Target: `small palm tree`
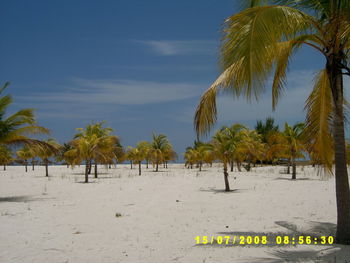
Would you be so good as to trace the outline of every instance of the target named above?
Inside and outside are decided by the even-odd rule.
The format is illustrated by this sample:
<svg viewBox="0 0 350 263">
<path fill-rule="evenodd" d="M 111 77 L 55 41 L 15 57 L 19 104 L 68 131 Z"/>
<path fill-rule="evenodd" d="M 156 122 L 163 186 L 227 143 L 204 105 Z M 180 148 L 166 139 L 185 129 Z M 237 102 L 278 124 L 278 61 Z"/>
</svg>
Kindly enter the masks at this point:
<svg viewBox="0 0 350 263">
<path fill-rule="evenodd" d="M 165 154 L 168 150 L 172 148 L 172 147 L 166 136 L 167 135 L 161 134 L 158 135 L 154 133 L 153 136 L 153 140 L 151 144 L 151 156 L 152 160 L 156 167 L 155 171 L 158 172 L 159 166 L 159 164 L 163 163 L 165 160 Z"/>
<path fill-rule="evenodd" d="M 217 132 L 216 132 L 212 139 L 212 150 L 216 158 L 216 159 L 220 160 L 223 164 L 223 168 L 225 187 L 225 191 L 230 191 L 230 189 L 228 177 L 228 165 L 231 159 L 232 153 L 232 145 L 230 141 L 231 140 L 228 140 L 226 135 L 220 131 L 219 131 Z"/>
<path fill-rule="evenodd" d="M 278 132 L 279 128 L 279 126 L 274 124 L 274 119 L 270 117 L 269 117 L 267 118 L 266 118 L 265 122 L 261 121 L 262 120 L 257 121 L 257 123 L 255 127 L 255 129 L 257 132 L 257 133 L 261 135 L 261 138 L 263 143 L 267 143 L 267 140 L 270 133 Z"/>
<path fill-rule="evenodd" d="M 5 172 L 6 168 L 6 165 L 12 162 L 13 158 L 12 159 L 12 154 L 10 149 L 4 145 L 1 145 L 0 143 L 0 165 L 3 165 L 3 169 Z"/>
<path fill-rule="evenodd" d="M 293 126 L 289 126 L 286 122 L 285 127 L 285 129 L 283 133 L 287 143 L 287 155 L 289 156 L 292 167 L 292 179 L 295 180 L 296 178 L 296 158 L 303 157 L 302 152 L 305 148 L 304 140 L 303 135 L 305 124 L 303 123 L 298 123 Z"/>
<path fill-rule="evenodd" d="M 45 176 L 48 177 L 49 175 L 48 171 L 48 167 L 50 162 L 50 158 L 52 158 L 58 156 L 60 151 L 61 147 L 54 139 L 49 139 L 43 142 L 46 144 L 41 145 L 37 145 L 32 148 L 32 150 L 43 162 L 45 166 Z"/>
<path fill-rule="evenodd" d="M 140 141 L 138 144 L 137 148 L 138 148 L 144 153 L 146 164 L 146 169 L 148 169 L 149 162 L 151 158 L 151 148 L 152 150 L 151 144 L 147 141 Z"/>
<path fill-rule="evenodd" d="M 141 174 L 141 164 L 142 162 L 145 158 L 145 154 L 139 146 L 139 145 L 135 148 L 129 146 L 127 152 L 127 157 L 130 161 L 138 164 L 139 174 L 140 176 Z"/>
<path fill-rule="evenodd" d="M 25 145 L 24 147 L 16 152 L 17 157 L 22 160 L 23 160 L 25 168 L 25 172 L 29 171 L 28 170 L 27 168 L 28 164 L 28 160 L 34 156 L 34 153 L 32 149 L 30 149 L 28 145 Z"/>
</svg>

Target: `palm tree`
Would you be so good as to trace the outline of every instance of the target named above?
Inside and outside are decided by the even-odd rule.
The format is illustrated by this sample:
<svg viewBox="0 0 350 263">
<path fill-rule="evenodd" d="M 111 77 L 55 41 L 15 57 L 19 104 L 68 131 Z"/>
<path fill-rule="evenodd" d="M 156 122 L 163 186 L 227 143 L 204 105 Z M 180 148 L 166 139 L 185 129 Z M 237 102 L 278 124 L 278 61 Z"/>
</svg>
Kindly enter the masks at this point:
<svg viewBox="0 0 350 263">
<path fill-rule="evenodd" d="M 164 156 L 166 152 L 167 151 L 172 148 L 172 147 L 166 136 L 167 135 L 162 134 L 156 135 L 158 134 L 153 133 L 152 138 L 153 136 L 153 140 L 151 144 L 151 155 L 153 163 L 156 165 L 156 170 L 154 171 L 158 172 L 159 166 L 159 164 L 163 163 L 165 160 L 164 161 Z"/>
<path fill-rule="evenodd" d="M 224 126 L 221 128 L 221 132 L 225 135 L 230 142 L 231 146 L 231 157 L 230 161 L 231 173 L 233 170 L 233 166 L 235 158 L 237 162 L 236 154 L 238 147 L 238 145 L 242 142 L 243 138 L 243 131 L 247 130 L 248 129 L 244 126 L 240 124 L 234 124 L 230 127 Z M 237 164 L 238 167 L 240 167 L 240 164 Z"/>
<path fill-rule="evenodd" d="M 9 106 L 14 102 L 11 95 L 0 96 L 0 98 L 0 144 L 4 144 L 8 145 L 13 144 L 19 144 L 23 143 L 30 144 L 44 144 L 44 143 L 34 139 L 28 137 L 27 134 L 48 134 L 49 130 L 38 125 L 37 127 L 33 109 L 24 109 L 20 110 L 13 114 L 6 117 L 6 113 Z M 9 83 L 10 82 L 6 82 L 0 90 L 0 95 L 2 94 L 4 90 L 8 87 Z"/>
<path fill-rule="evenodd" d="M 303 156 L 301 151 L 305 149 L 304 142 L 303 133 L 305 125 L 304 123 L 298 123 L 293 126 L 289 126 L 288 123 L 285 123 L 285 129 L 283 133 L 284 136 L 286 140 L 287 150 L 287 155 L 289 156 L 291 165 L 292 165 L 292 179 L 295 180 L 296 178 L 296 161 L 295 163 L 296 158 L 301 157 Z"/>
<path fill-rule="evenodd" d="M 279 129 L 278 125 L 275 125 L 274 120 L 273 118 L 269 117 L 267 119 L 266 117 L 265 123 L 260 120 L 259 121 L 258 120 L 254 130 L 258 131 L 256 132 L 261 135 L 262 141 L 263 143 L 267 143 L 268 135 L 273 132 L 277 132 Z"/>
<path fill-rule="evenodd" d="M 147 141 L 140 141 L 138 144 L 137 148 L 138 148 L 144 153 L 145 157 L 146 165 L 146 169 L 148 169 L 148 165 L 151 158 L 151 144 Z"/>
<path fill-rule="evenodd" d="M 140 176 L 141 174 L 141 164 L 142 162 L 145 158 L 145 152 L 142 151 L 142 148 L 140 148 L 140 145 L 136 145 L 138 146 L 135 148 L 129 146 L 127 152 L 127 157 L 130 161 L 138 164 L 139 174 Z"/>
<path fill-rule="evenodd" d="M 221 161 L 223 164 L 223 168 L 225 187 L 225 191 L 230 191 L 230 188 L 228 178 L 228 171 L 227 169 L 229 161 L 230 163 L 232 152 L 232 146 L 230 140 L 228 140 L 226 135 L 220 131 L 219 131 L 213 136 L 212 143 L 212 150 L 217 159 Z"/>
<path fill-rule="evenodd" d="M 262 142 L 261 137 L 255 130 L 250 130 L 246 129 L 241 132 L 241 140 L 237 147 L 237 151 L 236 155 L 240 158 L 247 162 L 247 164 L 245 167 L 247 171 L 250 171 L 252 162 L 255 165 L 258 160 L 260 161 L 264 158 L 264 154 L 265 146 Z"/>
<path fill-rule="evenodd" d="M 306 134 L 314 152 L 314 156 L 331 171 L 334 159 L 335 161 L 336 196 L 337 202 L 337 229 L 336 238 L 338 243 L 350 243 L 350 194 L 347 168 L 344 125 L 344 98 L 343 75 L 350 75 L 350 69 L 347 65 L 349 60 L 350 48 L 350 1 L 338 0 L 253 0 L 244 2 L 251 3 L 250 7 L 226 19 L 225 23 L 221 54 L 222 73 L 202 97 L 195 116 L 195 124 L 197 133 L 202 134 L 208 131 L 216 120 L 216 94 L 222 90 L 228 90 L 237 97 L 243 94 L 247 99 L 259 98 L 271 73 L 274 71 L 272 86 L 272 105 L 274 109 L 285 85 L 286 75 L 291 56 L 301 47 L 306 45 L 314 49 L 325 58 L 325 67 L 318 75 L 312 92 L 307 101 Z"/>
<path fill-rule="evenodd" d="M 92 157 L 89 158 L 88 167 L 88 175 L 91 171 L 92 161 L 94 161 L 95 168 L 94 171 L 95 178 L 99 177 L 98 176 L 97 168 L 98 162 L 107 164 L 112 162 L 116 157 L 115 153 L 120 145 L 119 138 L 116 136 L 110 134 L 113 132 L 113 129 L 109 127 L 103 127 L 104 122 L 98 122 L 87 125 L 85 129 L 81 128 L 77 128 L 78 132 L 74 137 L 78 139 L 81 138 L 86 139 L 85 142 L 82 139 L 81 143 L 88 143 L 84 145 L 86 146 L 90 144 Z M 91 145 L 96 142 L 96 145 Z"/>
<path fill-rule="evenodd" d="M 268 133 L 265 146 L 265 160 L 270 163 L 274 164 L 281 159 L 286 158 L 288 158 L 287 153 L 287 148 L 288 146 L 286 138 L 281 132 L 277 131 L 273 131 Z"/>
<path fill-rule="evenodd" d="M 32 149 L 30 149 L 28 145 L 25 145 L 24 147 L 16 152 L 17 157 L 22 160 L 23 160 L 25 168 L 25 172 L 29 171 L 28 170 L 27 168 L 28 164 L 28 160 L 34 156 L 34 153 Z"/>
<path fill-rule="evenodd" d="M 12 160 L 13 159 L 12 156 L 11 150 L 7 147 L 3 145 L 0 144 L 0 164 L 3 165 L 3 169 L 5 172 L 6 168 L 6 165 L 10 163 Z"/>
<path fill-rule="evenodd" d="M 46 140 L 44 145 L 38 145 L 34 146 L 32 150 L 43 162 L 45 166 L 45 176 L 48 177 L 49 175 L 48 171 L 48 167 L 50 162 L 50 158 L 57 156 L 58 156 L 60 151 L 61 147 L 54 139 L 50 138 L 51 139 Z"/>
</svg>

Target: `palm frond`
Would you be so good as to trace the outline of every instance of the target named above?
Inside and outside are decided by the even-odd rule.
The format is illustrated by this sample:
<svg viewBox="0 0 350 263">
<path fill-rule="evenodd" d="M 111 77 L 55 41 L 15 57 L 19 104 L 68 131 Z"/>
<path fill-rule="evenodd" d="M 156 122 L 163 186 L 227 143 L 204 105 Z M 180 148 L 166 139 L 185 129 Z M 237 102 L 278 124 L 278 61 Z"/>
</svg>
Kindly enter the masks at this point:
<svg viewBox="0 0 350 263">
<path fill-rule="evenodd" d="M 330 172 L 333 164 L 334 149 L 333 144 L 333 140 L 331 132 L 331 126 L 333 107 L 332 96 L 330 86 L 330 82 L 326 70 L 323 70 L 318 74 L 314 88 L 308 99 L 307 99 L 305 108 L 307 112 L 305 135 L 308 144 L 307 146 L 312 154 L 316 162 L 324 165 Z"/>
</svg>

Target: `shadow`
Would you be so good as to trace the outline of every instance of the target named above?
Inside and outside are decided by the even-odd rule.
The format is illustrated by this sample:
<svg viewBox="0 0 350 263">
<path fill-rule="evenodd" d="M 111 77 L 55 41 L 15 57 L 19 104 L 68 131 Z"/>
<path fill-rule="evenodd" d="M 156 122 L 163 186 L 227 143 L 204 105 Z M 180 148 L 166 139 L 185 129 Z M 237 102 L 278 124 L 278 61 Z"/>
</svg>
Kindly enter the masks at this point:
<svg viewBox="0 0 350 263">
<path fill-rule="evenodd" d="M 211 192 L 215 194 L 222 193 L 230 194 L 231 193 L 242 193 L 247 191 L 250 189 L 233 189 L 229 191 L 225 191 L 224 189 L 208 188 L 210 189 L 199 189 L 199 191 L 204 192 Z"/>
<path fill-rule="evenodd" d="M 280 177 L 278 177 L 273 180 L 280 180 L 295 181 L 304 181 L 313 180 L 317 180 L 319 179 L 307 178 L 298 178 L 293 180 L 290 178 Z"/>
<path fill-rule="evenodd" d="M 282 262 L 299 263 L 311 262 L 324 263 L 350 263 L 350 247 L 341 245 L 331 245 L 333 246 L 320 249 L 309 249 L 297 250 L 277 249 L 268 253 L 270 257 L 258 258 L 250 258 L 245 260 L 241 260 L 240 262 L 253 263 L 258 263 L 262 262 L 267 263 L 278 263 Z"/>
<path fill-rule="evenodd" d="M 9 196 L 7 197 L 0 197 L 0 202 L 28 202 L 44 200 L 49 199 L 47 198 L 34 198 L 30 196 Z"/>
<path fill-rule="evenodd" d="M 87 183 L 84 181 L 78 181 L 74 183 L 84 184 L 86 184 L 99 183 L 96 181 L 90 181 Z"/>
</svg>

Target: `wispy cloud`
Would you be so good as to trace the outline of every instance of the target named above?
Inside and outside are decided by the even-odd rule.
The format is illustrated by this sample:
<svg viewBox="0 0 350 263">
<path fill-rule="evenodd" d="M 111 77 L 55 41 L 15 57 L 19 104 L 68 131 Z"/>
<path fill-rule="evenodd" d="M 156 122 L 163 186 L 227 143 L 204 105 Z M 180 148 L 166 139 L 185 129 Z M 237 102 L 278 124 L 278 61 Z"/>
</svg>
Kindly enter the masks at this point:
<svg viewBox="0 0 350 263">
<path fill-rule="evenodd" d="M 76 78 L 66 85 L 70 88 L 64 88 L 59 92 L 44 92 L 32 94 L 25 96 L 17 96 L 18 102 L 24 106 L 33 105 L 37 108 L 39 117 L 44 118 L 54 117 L 64 119 L 83 119 L 100 118 L 104 116 L 108 113 L 111 114 L 120 108 L 135 105 L 143 105 L 184 100 L 194 97 L 199 96 L 202 86 L 196 84 L 184 83 L 172 83 L 144 81 L 122 80 L 98 79 L 88 79 Z"/>
<path fill-rule="evenodd" d="M 110 103 L 122 105 L 139 105 L 144 104 L 157 103 L 187 99 L 200 94 L 201 86 L 193 84 L 183 83 L 168 83 L 144 81 L 122 80 L 100 80 L 75 78 L 68 88 L 64 89 L 60 92 L 41 93 L 37 93 L 29 96 L 21 97 L 22 101 L 24 99 L 39 102 L 50 102 L 81 103 L 99 104 L 104 103 Z"/>
<path fill-rule="evenodd" d="M 166 56 L 180 55 L 195 54 L 215 54 L 217 51 L 218 44 L 216 41 L 206 40 L 171 40 L 173 41 L 165 40 L 151 40 L 147 41 L 136 41 L 139 43 L 144 45 L 148 48 L 153 52 L 159 55 Z"/>
</svg>

